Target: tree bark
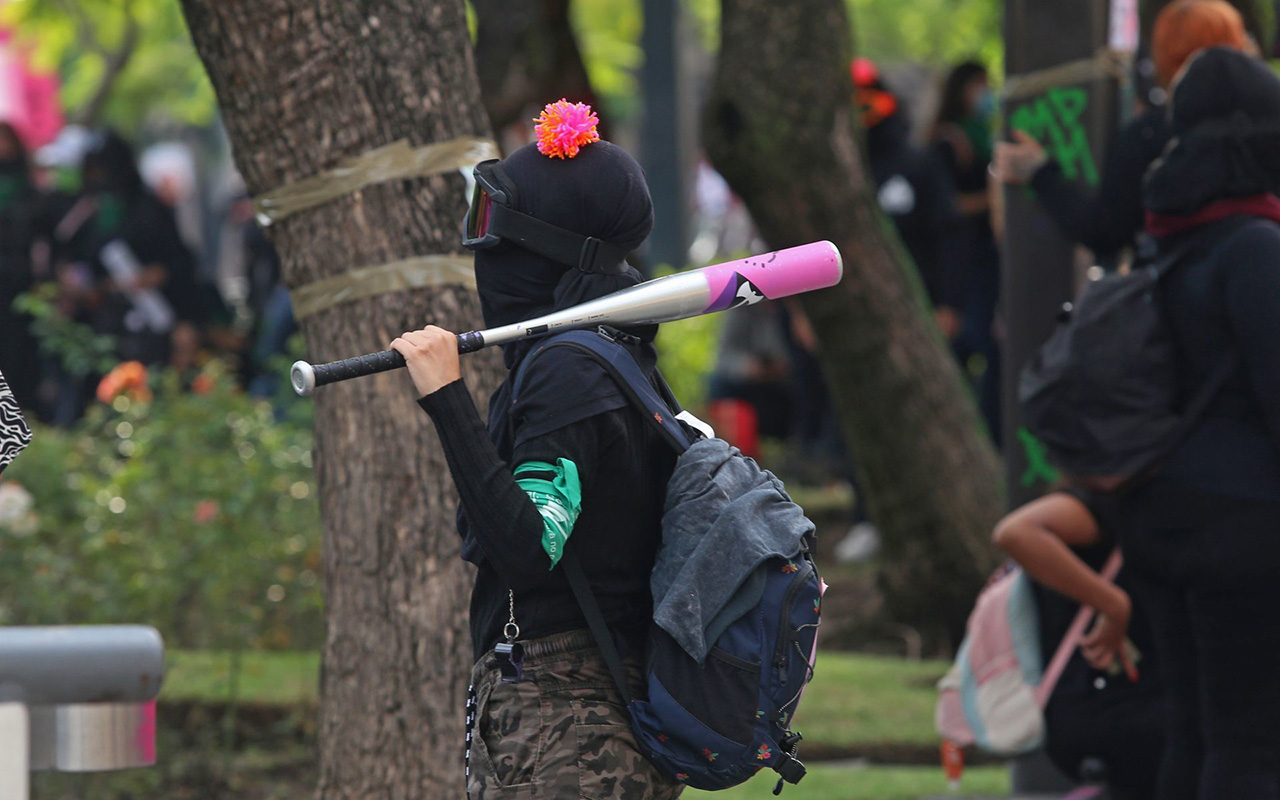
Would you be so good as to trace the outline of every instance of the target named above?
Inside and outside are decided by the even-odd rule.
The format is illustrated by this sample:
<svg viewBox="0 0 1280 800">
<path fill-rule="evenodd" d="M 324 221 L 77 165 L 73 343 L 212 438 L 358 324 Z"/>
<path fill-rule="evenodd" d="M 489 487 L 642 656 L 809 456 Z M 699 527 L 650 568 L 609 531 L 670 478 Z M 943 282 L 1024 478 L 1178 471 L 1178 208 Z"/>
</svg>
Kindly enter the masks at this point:
<svg viewBox="0 0 1280 800">
<path fill-rule="evenodd" d="M 482 96 L 493 129 L 500 132 L 523 117 L 531 106 L 538 108 L 561 97 L 590 104 L 601 118 L 600 134 L 607 139 L 606 121 L 591 85 L 570 21 L 570 0 L 523 0 L 515 4 L 508 0 L 473 0 L 477 23 L 476 58 Z"/>
<path fill-rule="evenodd" d="M 442 798 L 460 795 L 463 712 L 470 646 L 465 620 L 471 575 L 459 559 L 460 543 L 453 526 L 456 498 L 445 459 L 406 373 L 399 371 L 325 387 L 315 394 L 316 466 L 325 536 L 325 583 L 328 629 L 322 662 L 319 798 Z M 182 0 L 192 37 L 214 85 L 238 167 L 254 196 L 332 167 L 342 160 L 406 137 L 414 146 L 488 132 L 469 45 L 463 0 Z M 349 271 L 417 255 L 457 252 L 465 203 L 463 180 L 457 173 L 374 185 L 283 220 L 267 230 L 283 258 L 285 282 L 292 288 Z M 450 286 L 378 295 L 332 307 L 301 320 L 311 360 L 324 361 L 383 348 L 399 333 L 431 322 L 455 331 L 478 327 L 478 300 L 462 287 Z M 487 396 L 502 372 L 496 352 L 465 358 L 464 375 L 478 396 Z"/>
<path fill-rule="evenodd" d="M 932 636 L 960 633 L 977 589 L 996 562 L 988 537 L 1003 508 L 999 465 L 959 371 L 927 315 L 923 290 L 902 245 L 879 209 L 871 181 L 861 161 L 852 116 L 849 27 L 843 0 L 780 3 L 775 0 L 722 0 L 721 53 L 704 121 L 707 154 L 748 208 L 762 236 L 775 248 L 823 239 L 833 240 L 844 256 L 845 278 L 838 287 L 801 298 L 820 340 L 820 358 L 872 515 L 883 534 L 881 581 L 890 614 Z"/>
</svg>

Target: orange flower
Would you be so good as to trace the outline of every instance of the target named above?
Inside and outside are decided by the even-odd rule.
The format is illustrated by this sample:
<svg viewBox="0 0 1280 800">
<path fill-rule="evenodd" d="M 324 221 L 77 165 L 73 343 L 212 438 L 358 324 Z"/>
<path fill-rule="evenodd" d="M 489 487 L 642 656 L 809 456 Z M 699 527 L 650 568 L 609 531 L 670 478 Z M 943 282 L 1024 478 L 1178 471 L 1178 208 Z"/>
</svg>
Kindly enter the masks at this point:
<svg viewBox="0 0 1280 800">
<path fill-rule="evenodd" d="M 215 519 L 218 515 L 220 511 L 219 504 L 213 500 L 206 499 L 198 502 L 195 507 L 193 515 L 194 521 L 198 524 L 205 524 Z"/>
<path fill-rule="evenodd" d="M 203 395 L 208 393 L 214 388 L 214 381 L 212 377 L 206 373 L 202 373 L 195 377 L 191 384 L 191 388 L 194 393 Z"/>
<path fill-rule="evenodd" d="M 105 404 L 110 404 L 121 391 L 120 383 L 113 372 L 106 375 L 100 382 L 96 394 L 98 401 Z"/>
<path fill-rule="evenodd" d="M 146 367 L 138 361 L 129 361 L 117 365 L 102 379 L 97 389 L 97 400 L 109 405 L 122 392 L 128 392 L 130 399 L 140 402 L 149 402 L 152 396 L 147 384 L 148 376 Z"/>
</svg>

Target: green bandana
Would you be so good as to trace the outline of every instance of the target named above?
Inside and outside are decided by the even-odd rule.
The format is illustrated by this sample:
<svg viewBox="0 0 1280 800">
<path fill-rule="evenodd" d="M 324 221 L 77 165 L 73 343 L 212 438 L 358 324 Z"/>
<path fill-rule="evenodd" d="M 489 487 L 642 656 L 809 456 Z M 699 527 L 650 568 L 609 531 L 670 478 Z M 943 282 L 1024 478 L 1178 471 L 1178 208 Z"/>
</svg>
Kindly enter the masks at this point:
<svg viewBox="0 0 1280 800">
<path fill-rule="evenodd" d="M 576 464 L 569 459 L 559 458 L 554 466 L 546 462 L 532 461 L 521 464 L 515 470 L 516 482 L 529 496 L 544 521 L 542 544 L 551 562 L 550 568 L 554 568 L 562 556 L 568 539 L 581 510 L 581 485 Z M 529 473 L 554 473 L 551 481 L 541 477 L 519 477 Z"/>
<path fill-rule="evenodd" d="M 9 206 L 11 202 L 17 199 L 21 196 L 24 186 L 24 182 L 17 176 L 6 175 L 0 174 L 0 210 L 4 210 Z"/>
<path fill-rule="evenodd" d="M 123 198 L 113 193 L 104 192 L 97 196 L 97 213 L 95 219 L 95 229 L 99 234 L 110 235 L 116 234 L 123 223 L 126 209 Z"/>
</svg>

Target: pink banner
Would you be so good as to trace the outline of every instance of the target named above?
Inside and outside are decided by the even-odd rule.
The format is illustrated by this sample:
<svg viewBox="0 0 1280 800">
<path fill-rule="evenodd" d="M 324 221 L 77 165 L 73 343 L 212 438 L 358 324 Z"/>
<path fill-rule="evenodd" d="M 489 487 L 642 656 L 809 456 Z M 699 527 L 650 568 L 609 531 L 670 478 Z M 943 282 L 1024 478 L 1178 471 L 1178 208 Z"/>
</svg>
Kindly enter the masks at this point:
<svg viewBox="0 0 1280 800">
<path fill-rule="evenodd" d="M 0 121 L 8 122 L 14 126 L 28 148 L 34 149 L 52 141 L 64 124 L 58 98 L 59 84 L 55 73 L 38 73 L 29 67 L 27 53 L 13 42 L 12 31 L 0 29 Z"/>
</svg>

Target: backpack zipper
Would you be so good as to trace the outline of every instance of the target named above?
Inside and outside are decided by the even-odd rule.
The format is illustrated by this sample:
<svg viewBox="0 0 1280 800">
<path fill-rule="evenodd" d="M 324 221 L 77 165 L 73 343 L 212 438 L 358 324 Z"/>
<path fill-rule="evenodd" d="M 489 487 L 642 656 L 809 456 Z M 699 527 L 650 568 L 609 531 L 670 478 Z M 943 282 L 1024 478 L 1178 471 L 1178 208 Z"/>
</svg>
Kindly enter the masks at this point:
<svg viewBox="0 0 1280 800">
<path fill-rule="evenodd" d="M 802 560 L 801 568 L 795 575 L 784 596 L 783 613 L 781 617 L 775 649 L 774 667 L 779 670 L 781 686 L 786 686 L 788 682 L 788 677 L 785 669 L 787 657 L 787 649 L 786 645 L 789 640 L 787 632 L 790 627 L 790 612 L 796 595 L 812 571 L 812 566 L 807 554 L 803 553 L 798 557 Z"/>
</svg>

